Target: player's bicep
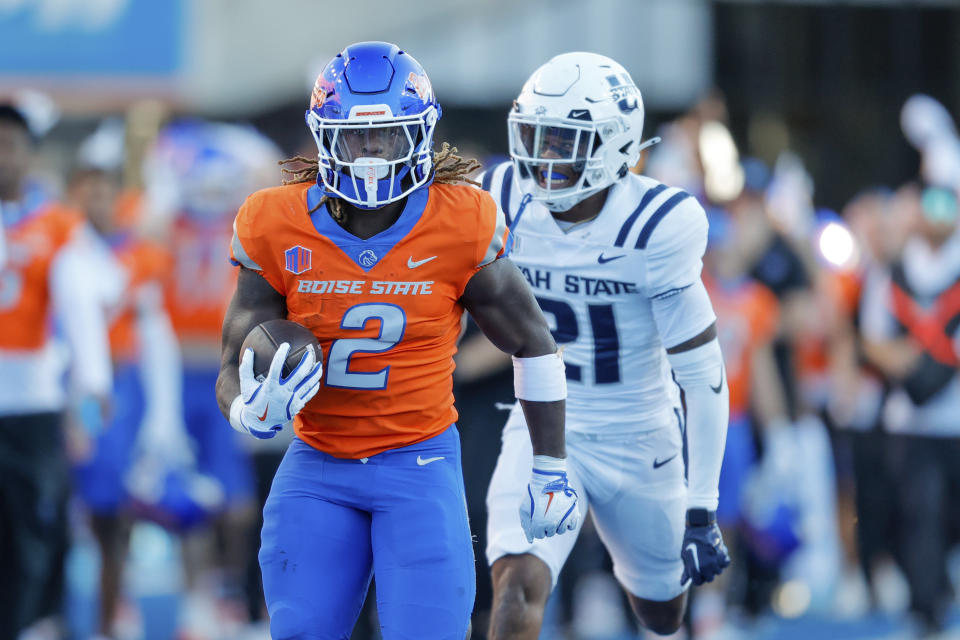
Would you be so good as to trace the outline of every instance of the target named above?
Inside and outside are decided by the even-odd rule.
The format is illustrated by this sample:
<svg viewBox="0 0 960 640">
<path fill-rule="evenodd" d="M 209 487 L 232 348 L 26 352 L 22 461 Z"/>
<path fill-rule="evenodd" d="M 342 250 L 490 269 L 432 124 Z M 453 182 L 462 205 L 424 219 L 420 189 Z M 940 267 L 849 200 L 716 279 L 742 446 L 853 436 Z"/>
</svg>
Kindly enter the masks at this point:
<svg viewBox="0 0 960 640">
<path fill-rule="evenodd" d="M 260 274 L 247 268 L 241 267 L 238 277 L 236 289 L 224 317 L 222 332 L 222 368 L 232 365 L 237 367 L 240 346 L 248 333 L 257 325 L 267 320 L 286 317 L 286 300 Z"/>
<path fill-rule="evenodd" d="M 553 353 L 556 347 L 546 322 L 526 281 L 518 269 L 509 259 L 501 258 L 475 273 L 465 288 L 461 301 L 485 335 L 502 351 L 520 357 L 531 357 Z"/>
<path fill-rule="evenodd" d="M 701 280 L 698 277 L 694 283 L 668 295 L 651 298 L 652 313 L 661 341 L 670 353 L 689 350 L 708 342 L 716 337 L 715 321 L 716 317 L 708 294 Z"/>
</svg>

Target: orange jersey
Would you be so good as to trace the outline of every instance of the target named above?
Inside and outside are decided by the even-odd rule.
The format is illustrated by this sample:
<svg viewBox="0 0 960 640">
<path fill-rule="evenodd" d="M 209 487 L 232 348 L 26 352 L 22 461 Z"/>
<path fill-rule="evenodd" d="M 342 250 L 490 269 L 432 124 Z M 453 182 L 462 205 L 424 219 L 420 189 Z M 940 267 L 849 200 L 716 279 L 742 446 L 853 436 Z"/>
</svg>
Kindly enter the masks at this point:
<svg viewBox="0 0 960 640">
<path fill-rule="evenodd" d="M 829 336 L 841 323 L 851 323 L 859 301 L 861 284 L 858 274 L 852 271 L 824 270 L 817 279 L 814 290 L 817 313 L 812 324 L 804 329 L 794 348 L 794 355 L 799 377 L 803 379 L 813 380 L 818 378 L 825 379 L 829 365 Z"/>
<path fill-rule="evenodd" d="M 234 261 L 261 274 L 286 300 L 288 318 L 309 327 L 319 340 L 326 360 L 322 387 L 295 420 L 295 433 L 312 446 L 337 457 L 360 458 L 423 441 L 440 433 L 456 420 L 452 391 L 453 361 L 463 308 L 459 300 L 468 281 L 483 266 L 503 255 L 507 232 L 503 217 L 487 193 L 467 186 L 437 185 L 411 193 L 399 218 L 390 228 L 364 241 L 341 229 L 322 205 L 311 214 L 321 195 L 318 187 L 303 183 L 258 191 L 247 200 L 236 218 L 232 254 Z"/>
<path fill-rule="evenodd" d="M 223 317 L 236 284 L 236 271 L 230 267 L 227 250 L 231 235 L 230 224 L 201 224 L 182 217 L 173 226 L 170 246 L 173 256 L 173 267 L 165 289 L 165 299 L 173 328 L 179 338 L 206 341 L 219 345 Z"/>
<path fill-rule="evenodd" d="M 115 361 L 130 361 L 136 358 L 139 350 L 136 323 L 136 292 L 142 286 L 152 282 L 161 283 L 171 268 L 171 257 L 167 251 L 158 245 L 144 241 L 127 239 L 114 243 L 113 250 L 118 261 L 127 273 L 127 292 L 125 304 L 111 323 L 109 336 L 111 353 Z"/>
<path fill-rule="evenodd" d="M 718 334 L 728 378 L 731 415 L 743 414 L 750 410 L 751 376 L 751 357 L 755 348 L 770 342 L 776 333 L 779 317 L 779 309 L 776 297 L 769 289 L 752 280 L 743 280 L 732 285 L 721 285 L 704 272 L 703 279 L 716 313 Z"/>
<path fill-rule="evenodd" d="M 73 210 L 59 205 L 47 205 L 5 228 L 8 256 L 5 264 L 0 269 L 0 349 L 28 351 L 41 349 L 46 343 L 49 334 L 50 292 L 48 276 L 52 262 L 58 251 L 65 245 L 82 223 L 83 217 Z"/>
<path fill-rule="evenodd" d="M 123 231 L 135 229 L 141 221 L 144 204 L 144 196 L 142 191 L 138 189 L 126 189 L 121 193 L 117 199 L 113 221 L 115 228 Z"/>
</svg>

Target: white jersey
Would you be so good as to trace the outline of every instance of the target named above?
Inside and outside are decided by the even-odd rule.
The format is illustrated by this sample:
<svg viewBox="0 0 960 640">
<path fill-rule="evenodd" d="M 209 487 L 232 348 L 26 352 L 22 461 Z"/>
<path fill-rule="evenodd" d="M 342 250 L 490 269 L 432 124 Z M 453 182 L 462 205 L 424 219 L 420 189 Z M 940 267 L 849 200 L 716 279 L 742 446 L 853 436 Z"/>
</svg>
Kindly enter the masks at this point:
<svg viewBox="0 0 960 640">
<path fill-rule="evenodd" d="M 481 182 L 503 212 L 514 237 L 510 257 L 527 278 L 563 352 L 568 384 L 567 429 L 575 432 L 615 434 L 678 426 L 679 389 L 673 381 L 665 349 L 696 336 L 716 320 L 710 308 L 664 327 L 656 325 L 652 300 L 677 294 L 699 281 L 707 235 L 707 221 L 702 207 L 689 193 L 631 173 L 613 185 L 597 219 L 570 227 L 565 233 L 542 203 L 529 200 L 521 210 L 522 193 L 513 178 L 513 164 L 504 163 L 489 170 Z"/>
</svg>

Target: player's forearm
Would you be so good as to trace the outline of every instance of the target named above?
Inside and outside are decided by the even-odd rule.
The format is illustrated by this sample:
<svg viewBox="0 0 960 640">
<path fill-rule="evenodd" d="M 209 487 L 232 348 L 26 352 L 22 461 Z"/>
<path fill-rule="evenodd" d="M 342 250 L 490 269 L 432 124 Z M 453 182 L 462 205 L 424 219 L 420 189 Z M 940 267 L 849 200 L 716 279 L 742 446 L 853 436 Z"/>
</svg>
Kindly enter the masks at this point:
<svg viewBox="0 0 960 640">
<path fill-rule="evenodd" d="M 221 365 L 216 386 L 217 401 L 222 413 L 229 421 L 231 405 L 240 392 L 239 370 L 240 352 L 244 339 L 253 328 L 264 321 L 286 317 L 286 300 L 270 286 L 260 274 L 242 267 L 238 275 L 237 288 L 225 314 L 222 330 L 221 345 Z"/>
<path fill-rule="evenodd" d="M 252 320 L 249 313 L 238 308 L 236 298 L 230 304 L 224 319 L 221 344 L 221 365 L 216 384 L 216 393 L 218 405 L 224 416 L 229 420 L 231 404 L 240 392 L 239 371 L 239 351 L 246 334 L 245 330 Z"/>
<path fill-rule="evenodd" d="M 565 400 L 546 402 L 520 400 L 529 431 L 534 455 L 545 455 L 560 458 L 565 457 L 565 437 L 564 430 Z"/>
<path fill-rule="evenodd" d="M 229 420 L 231 404 L 236 397 L 240 394 L 239 373 L 239 369 L 237 365 L 221 367 L 216 384 L 216 395 L 219 408 L 226 419 Z"/>
</svg>

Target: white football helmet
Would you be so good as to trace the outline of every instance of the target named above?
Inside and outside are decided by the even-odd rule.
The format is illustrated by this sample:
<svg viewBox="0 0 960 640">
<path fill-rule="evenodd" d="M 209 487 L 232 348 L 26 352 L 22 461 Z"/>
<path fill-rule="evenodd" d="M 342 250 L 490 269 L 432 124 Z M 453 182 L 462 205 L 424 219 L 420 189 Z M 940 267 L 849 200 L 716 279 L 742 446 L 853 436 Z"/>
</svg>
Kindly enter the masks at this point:
<svg viewBox="0 0 960 640">
<path fill-rule="evenodd" d="M 625 175 L 639 160 L 641 150 L 660 140 L 655 138 L 641 145 L 644 111 L 641 94 L 628 73 L 621 65 L 606 56 L 583 52 L 559 54 L 535 71 L 525 84 L 508 117 L 510 153 L 515 166 L 515 176 L 522 190 L 546 205 L 552 211 L 565 211 L 589 196 L 609 186 Z"/>
</svg>

